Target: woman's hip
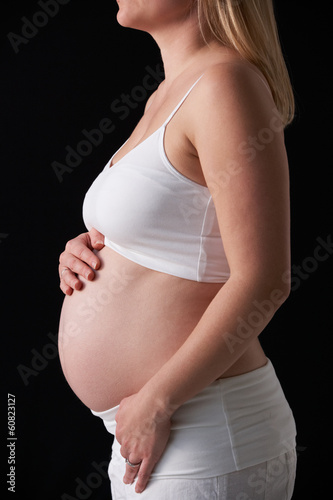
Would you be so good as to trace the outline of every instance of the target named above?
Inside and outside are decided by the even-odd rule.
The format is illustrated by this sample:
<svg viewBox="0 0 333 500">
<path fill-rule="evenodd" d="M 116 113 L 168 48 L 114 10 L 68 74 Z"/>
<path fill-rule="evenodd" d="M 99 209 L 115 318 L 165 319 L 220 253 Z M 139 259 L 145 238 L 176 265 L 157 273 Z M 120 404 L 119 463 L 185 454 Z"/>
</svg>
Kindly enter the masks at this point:
<svg viewBox="0 0 333 500">
<path fill-rule="evenodd" d="M 217 380 L 179 408 L 173 415 L 170 438 L 163 454 L 151 475 L 152 479 L 178 478 L 189 479 L 198 478 L 202 479 L 215 477 L 244 469 L 276 458 L 295 448 L 296 427 L 292 414 L 272 365 L 269 360 L 266 365 L 256 370 L 242 375 Z M 125 470 L 124 460 L 120 453 L 120 444 L 114 438 L 112 457 L 110 465 L 110 474 Z M 117 411 L 116 407 L 108 411 L 94 414 L 102 418 L 108 431 L 115 435 L 115 415 Z"/>
<path fill-rule="evenodd" d="M 237 471 L 215 477 L 190 479 L 181 477 L 158 478 L 154 477 L 150 479 L 146 488 L 140 496 L 144 500 L 251 500 L 291 500 L 294 488 L 296 471 L 296 453 L 294 449 L 280 456 L 265 462 Z M 135 500 L 139 496 L 135 491 L 136 480 L 131 486 L 122 482 L 123 471 L 119 471 L 114 467 L 110 467 L 110 475 L 112 496 L 112 500 Z"/>
</svg>

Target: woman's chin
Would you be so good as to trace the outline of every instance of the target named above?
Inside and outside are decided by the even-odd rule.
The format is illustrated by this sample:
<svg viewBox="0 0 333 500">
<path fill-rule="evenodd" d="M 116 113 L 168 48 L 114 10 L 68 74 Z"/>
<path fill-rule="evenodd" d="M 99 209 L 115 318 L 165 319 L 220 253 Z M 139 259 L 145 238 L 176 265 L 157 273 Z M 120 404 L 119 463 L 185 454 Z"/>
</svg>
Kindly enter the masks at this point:
<svg viewBox="0 0 333 500">
<path fill-rule="evenodd" d="M 141 24 L 139 19 L 129 12 L 125 12 L 124 10 L 120 9 L 117 14 L 116 17 L 118 24 L 123 27 L 128 28 L 144 31 L 146 30 L 143 24 L 145 23 L 141 22 Z M 142 18 L 141 21 L 143 21 Z"/>
</svg>

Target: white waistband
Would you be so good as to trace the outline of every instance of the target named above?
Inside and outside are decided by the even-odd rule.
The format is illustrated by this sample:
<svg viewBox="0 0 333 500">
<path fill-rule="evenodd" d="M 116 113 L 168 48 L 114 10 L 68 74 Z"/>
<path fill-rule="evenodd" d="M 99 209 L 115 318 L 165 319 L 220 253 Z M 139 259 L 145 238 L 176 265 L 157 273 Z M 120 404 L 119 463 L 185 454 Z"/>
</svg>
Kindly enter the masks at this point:
<svg viewBox="0 0 333 500">
<path fill-rule="evenodd" d="M 155 468 L 152 477 L 211 477 L 238 470 L 275 458 L 295 447 L 296 428 L 292 413 L 284 395 L 272 364 L 269 360 L 264 367 L 239 376 L 217 380 L 179 408 L 172 417 L 171 436 L 165 451 Z M 116 425 L 115 418 L 119 406 L 103 412 L 91 412 L 96 416 L 102 417 L 106 428 L 110 433 L 115 434 Z M 123 460 L 119 452 L 120 445 L 114 440 L 112 461 L 115 467 L 118 459 L 121 468 Z"/>
<path fill-rule="evenodd" d="M 112 408 L 101 412 L 97 412 L 92 410 L 91 411 L 95 416 L 100 417 L 103 421 L 106 428 L 111 434 L 115 435 L 116 424 L 115 417 L 119 407 L 119 405 L 116 406 Z"/>
</svg>

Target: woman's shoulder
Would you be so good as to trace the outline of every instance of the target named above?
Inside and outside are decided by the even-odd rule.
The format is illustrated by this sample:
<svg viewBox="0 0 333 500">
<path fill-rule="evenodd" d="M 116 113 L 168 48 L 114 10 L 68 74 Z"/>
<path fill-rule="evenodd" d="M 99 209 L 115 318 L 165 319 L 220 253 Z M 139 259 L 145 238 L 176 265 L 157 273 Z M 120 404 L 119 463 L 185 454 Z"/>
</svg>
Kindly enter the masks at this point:
<svg viewBox="0 0 333 500">
<path fill-rule="evenodd" d="M 268 85 L 260 71 L 247 61 L 233 60 L 212 65 L 206 69 L 193 93 L 191 104 L 187 109 L 187 135 L 198 151 L 199 144 L 207 144 L 208 136 L 215 137 L 220 149 L 228 150 L 236 145 L 244 142 L 251 136 L 255 136 L 259 130 L 263 130 L 274 120 L 275 128 L 283 131 L 283 124 L 278 112 Z"/>
<path fill-rule="evenodd" d="M 206 69 L 202 75 L 201 90 L 209 94 L 220 93 L 222 92 L 230 94 L 243 94 L 247 95 L 259 92 L 264 92 L 272 98 L 271 90 L 267 81 L 263 74 L 255 64 L 240 58 L 231 58 L 226 61 L 213 64 Z"/>
<path fill-rule="evenodd" d="M 256 122 L 259 127 L 270 119 L 276 108 L 272 94 L 266 79 L 257 67 L 248 61 L 236 59 L 214 64 L 205 69 L 193 95 L 188 117 L 194 127 L 199 125 L 205 119 L 209 122 L 219 124 L 228 122 L 228 128 L 236 127 L 245 122 L 251 117 L 251 123 Z"/>
</svg>

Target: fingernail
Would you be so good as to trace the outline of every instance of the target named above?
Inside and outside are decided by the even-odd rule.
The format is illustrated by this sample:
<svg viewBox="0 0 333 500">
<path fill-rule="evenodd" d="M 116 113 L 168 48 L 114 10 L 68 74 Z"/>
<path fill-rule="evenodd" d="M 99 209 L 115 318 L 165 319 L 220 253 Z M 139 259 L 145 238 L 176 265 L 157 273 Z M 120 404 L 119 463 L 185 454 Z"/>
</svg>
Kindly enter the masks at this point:
<svg viewBox="0 0 333 500">
<path fill-rule="evenodd" d="M 97 265 L 97 261 L 93 261 L 92 263 L 92 267 L 95 269 L 96 269 L 98 264 Z"/>
</svg>

